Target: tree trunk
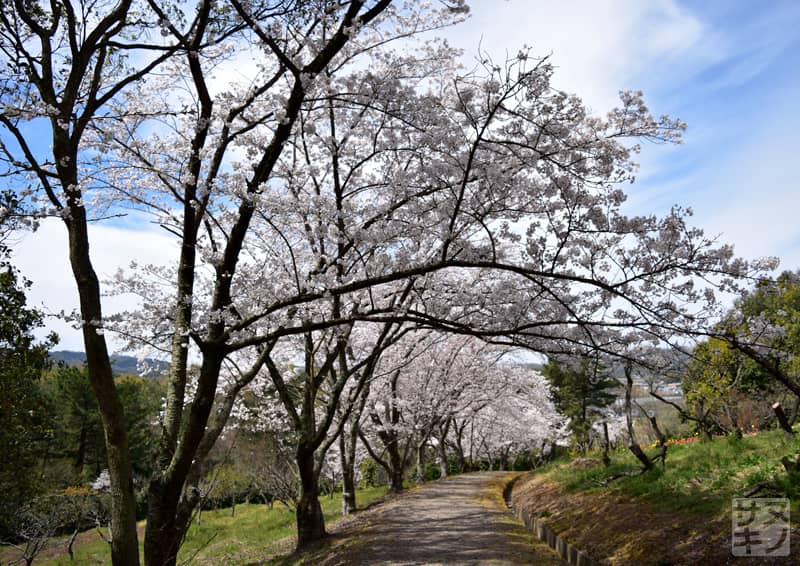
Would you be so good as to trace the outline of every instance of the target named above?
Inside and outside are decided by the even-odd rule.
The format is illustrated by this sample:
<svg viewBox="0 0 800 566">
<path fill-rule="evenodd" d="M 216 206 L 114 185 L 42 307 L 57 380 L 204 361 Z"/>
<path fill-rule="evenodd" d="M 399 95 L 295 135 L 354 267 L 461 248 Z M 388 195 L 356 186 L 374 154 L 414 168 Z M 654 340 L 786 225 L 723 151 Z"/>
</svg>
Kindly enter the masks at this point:
<svg viewBox="0 0 800 566">
<path fill-rule="evenodd" d="M 200 495 L 195 483 L 198 479 L 195 458 L 206 457 L 203 451 L 198 457 L 198 449 L 205 436 L 214 399 L 220 370 L 224 355 L 221 349 L 208 346 L 204 353 L 196 392 L 183 427 L 177 449 L 168 466 L 153 473 L 148 490 L 148 512 L 144 544 L 145 562 L 147 566 L 175 566 L 178 550 L 191 521 L 195 506 L 200 502 Z"/>
<path fill-rule="evenodd" d="M 400 493 L 403 489 L 403 483 L 405 462 L 400 450 L 399 441 L 395 432 L 392 441 L 384 447 L 387 451 L 390 468 L 389 472 L 390 480 L 390 488 L 393 493 Z"/>
<path fill-rule="evenodd" d="M 626 421 L 629 439 L 629 449 L 643 465 L 645 471 L 653 469 L 653 464 L 649 457 L 645 454 L 636 440 L 633 426 L 632 409 L 632 390 L 633 386 L 632 373 L 632 367 L 629 362 L 625 368 L 626 383 L 625 398 L 625 405 Z"/>
<path fill-rule="evenodd" d="M 466 418 L 460 427 L 459 427 L 457 422 L 454 421 L 455 437 L 455 441 L 454 446 L 458 463 L 458 472 L 463 473 L 467 472 L 467 463 L 463 447 L 463 434 L 467 423 Z"/>
<path fill-rule="evenodd" d="M 610 465 L 610 459 L 609 455 L 610 443 L 609 439 L 608 426 L 606 421 L 603 421 L 603 444 L 602 461 L 604 466 L 607 467 Z"/>
<path fill-rule="evenodd" d="M 307 449 L 302 444 L 297 450 L 297 462 L 300 479 L 300 496 L 296 508 L 297 532 L 298 537 L 297 548 L 300 549 L 313 542 L 324 538 L 327 534 L 325 530 L 324 518 L 319 500 L 319 493 L 318 478 L 315 472 L 314 450 Z"/>
<path fill-rule="evenodd" d="M 463 447 L 458 442 L 456 445 L 456 456 L 458 464 L 458 469 L 459 473 L 467 473 L 467 462 L 464 454 Z"/>
<path fill-rule="evenodd" d="M 68 541 L 67 547 L 67 551 L 70 559 L 70 561 L 74 561 L 74 551 L 73 547 L 76 539 L 81 529 L 78 527 L 73 532 Z"/>
<path fill-rule="evenodd" d="M 396 431 L 392 430 L 383 430 L 378 433 L 379 438 L 383 444 L 388 455 L 388 461 L 383 459 L 373 450 L 365 436 L 359 431 L 359 435 L 365 448 L 366 448 L 370 455 L 388 474 L 390 481 L 390 488 L 393 493 L 400 493 L 403 489 L 403 483 L 405 463 L 405 454 L 401 455 L 397 438 Z M 380 426 L 381 422 L 378 418 L 377 422 Z"/>
<path fill-rule="evenodd" d="M 445 478 L 448 477 L 449 466 L 448 465 L 448 457 L 445 445 L 443 439 L 439 439 L 437 447 L 439 463 L 440 475 L 441 478 Z"/>
<path fill-rule="evenodd" d="M 781 428 L 787 435 L 791 436 L 793 435 L 793 431 L 785 414 L 780 403 L 776 401 L 772 406 L 773 411 L 778 421 Z"/>
<path fill-rule="evenodd" d="M 440 469 L 440 477 L 444 478 L 448 477 L 449 470 L 449 466 L 446 441 L 449 433 L 450 428 L 453 422 L 452 418 L 448 417 L 444 422 L 438 425 L 437 449 Z"/>
<path fill-rule="evenodd" d="M 642 450 L 638 443 L 632 442 L 629 446 L 630 451 L 635 455 L 642 465 L 645 471 L 650 471 L 653 467 L 652 461 L 650 459 Z"/>
<path fill-rule="evenodd" d="M 662 432 L 657 424 L 656 415 L 648 416 L 652 428 L 657 438 L 659 445 L 659 453 L 657 457 L 660 458 L 662 467 L 663 468 L 665 467 L 667 451 L 667 441 L 666 437 Z"/>
<path fill-rule="evenodd" d="M 501 451 L 500 456 L 499 469 L 502 471 L 506 471 L 509 467 L 509 455 L 510 447 Z"/>
<path fill-rule="evenodd" d="M 166 487 L 159 478 L 153 477 L 150 483 L 148 491 L 148 512 L 144 545 L 145 565 L 150 566 L 175 566 L 181 534 L 177 524 L 176 517 L 179 495 L 179 491 L 171 487 Z"/>
<path fill-rule="evenodd" d="M 342 476 L 342 515 L 349 515 L 356 511 L 355 480 L 355 470 L 354 466 L 355 454 L 355 443 L 353 438 L 351 451 L 347 441 L 351 437 L 343 431 L 339 438 L 340 456 L 340 460 Z"/>
<path fill-rule="evenodd" d="M 702 436 L 701 437 L 704 442 L 712 440 L 712 436 L 708 426 L 706 416 L 705 417 L 704 405 L 702 399 L 698 399 L 695 408 L 696 419 Z"/>
<path fill-rule="evenodd" d="M 342 507 L 342 515 L 348 515 L 353 513 L 357 510 L 356 491 L 356 487 L 354 477 L 354 470 L 352 464 L 349 468 L 349 471 L 343 478 Z"/>
<path fill-rule="evenodd" d="M 425 481 L 424 458 L 424 449 L 425 443 L 424 441 L 421 443 L 416 445 L 416 483 L 422 483 Z"/>
<path fill-rule="evenodd" d="M 128 445 L 128 437 L 124 410 L 115 385 L 106 343 L 102 329 L 102 315 L 99 282 L 90 260 L 86 213 L 84 207 L 73 202 L 73 198 L 81 198 L 70 195 L 70 217 L 65 221 L 68 231 L 71 268 L 78 287 L 81 315 L 84 322 L 82 329 L 90 385 L 97 399 L 104 431 L 111 488 L 111 553 L 114 566 L 138 565 L 139 561 L 132 465 Z M 77 186 L 77 173 L 74 173 L 74 186 Z"/>
</svg>

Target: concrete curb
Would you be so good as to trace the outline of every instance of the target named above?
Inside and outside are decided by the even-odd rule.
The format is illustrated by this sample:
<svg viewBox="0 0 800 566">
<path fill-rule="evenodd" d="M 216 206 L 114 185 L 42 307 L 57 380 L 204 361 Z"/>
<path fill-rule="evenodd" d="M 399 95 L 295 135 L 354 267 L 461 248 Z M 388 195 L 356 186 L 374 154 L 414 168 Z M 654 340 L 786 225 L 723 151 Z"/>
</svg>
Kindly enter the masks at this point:
<svg viewBox="0 0 800 566">
<path fill-rule="evenodd" d="M 561 559 L 572 566 L 599 566 L 600 563 L 592 559 L 584 552 L 567 542 L 562 538 L 540 518 L 533 512 L 522 509 L 516 509 L 512 502 L 512 493 L 514 485 L 523 475 L 518 475 L 505 486 L 503 496 L 510 511 L 523 522 L 526 528 L 540 540 L 546 543 L 557 552 Z"/>
</svg>

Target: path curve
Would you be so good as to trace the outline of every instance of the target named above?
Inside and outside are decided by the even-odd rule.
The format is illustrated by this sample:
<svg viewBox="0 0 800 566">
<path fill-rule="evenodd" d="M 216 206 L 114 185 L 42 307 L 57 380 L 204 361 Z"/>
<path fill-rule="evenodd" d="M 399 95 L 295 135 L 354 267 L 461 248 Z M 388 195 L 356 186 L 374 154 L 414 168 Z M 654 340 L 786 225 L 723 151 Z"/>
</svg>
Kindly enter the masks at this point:
<svg viewBox="0 0 800 566">
<path fill-rule="evenodd" d="M 536 540 L 507 509 L 502 498 L 502 489 L 519 473 L 497 472 L 484 472 L 460 475 L 413 489 L 373 509 L 357 514 L 355 522 L 338 527 L 332 544 L 321 556 L 317 554 L 313 559 L 314 563 L 328 565 L 383 565 L 482 564 L 501 565 L 534 564 L 552 565 L 564 564 L 548 546 Z"/>
</svg>

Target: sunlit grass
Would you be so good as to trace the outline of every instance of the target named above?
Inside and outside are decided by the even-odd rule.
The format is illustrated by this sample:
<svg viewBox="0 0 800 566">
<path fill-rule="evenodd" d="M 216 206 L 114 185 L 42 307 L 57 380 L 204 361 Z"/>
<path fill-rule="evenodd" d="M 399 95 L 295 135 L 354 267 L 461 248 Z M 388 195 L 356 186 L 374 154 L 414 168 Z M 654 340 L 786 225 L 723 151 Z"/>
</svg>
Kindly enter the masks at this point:
<svg viewBox="0 0 800 566">
<path fill-rule="evenodd" d="M 646 501 L 657 509 L 668 511 L 681 511 L 702 515 L 715 515 L 730 507 L 732 497 L 742 496 L 748 489 L 762 481 L 773 481 L 781 485 L 788 493 L 796 510 L 800 503 L 796 497 L 800 488 L 799 477 L 787 475 L 779 461 L 784 454 L 792 459 L 800 450 L 800 437 L 787 438 L 783 431 L 764 432 L 739 439 L 734 436 L 716 438 L 709 442 L 696 442 L 669 446 L 665 468 L 658 463 L 656 469 L 639 475 L 639 463 L 626 448 L 612 454 L 612 463 L 610 467 L 573 468 L 565 461 L 552 464 L 543 473 L 569 491 L 590 491 L 601 490 Z M 622 473 L 631 475 L 609 481 L 610 476 Z"/>
<path fill-rule="evenodd" d="M 178 563 L 236 565 L 261 561 L 280 550 L 291 550 L 294 543 L 291 538 L 295 533 L 295 511 L 277 502 L 271 511 L 264 505 L 237 505 L 233 517 L 230 508 L 202 512 L 200 524 L 193 524 L 180 551 Z M 71 562 L 63 546 L 59 550 L 60 554 L 55 557 L 42 557 L 36 564 L 50 565 L 110 564 L 110 554 L 108 546 L 98 535 L 75 547 L 75 560 Z M 327 525 L 341 517 L 341 494 L 337 493 L 333 497 L 325 496 L 320 499 Z M 357 501 L 360 509 L 382 497 L 387 491 L 385 487 L 357 490 Z"/>
</svg>

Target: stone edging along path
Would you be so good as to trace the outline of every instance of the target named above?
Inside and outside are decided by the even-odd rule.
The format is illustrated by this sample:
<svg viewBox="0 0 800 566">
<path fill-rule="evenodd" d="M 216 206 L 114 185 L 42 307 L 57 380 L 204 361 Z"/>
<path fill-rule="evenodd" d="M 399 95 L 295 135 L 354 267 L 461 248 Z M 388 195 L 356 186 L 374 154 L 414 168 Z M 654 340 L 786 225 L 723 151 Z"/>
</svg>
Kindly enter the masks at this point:
<svg viewBox="0 0 800 566">
<path fill-rule="evenodd" d="M 591 558 L 584 552 L 564 540 L 540 518 L 534 513 L 529 510 L 517 509 L 512 505 L 512 493 L 515 483 L 524 476 L 520 474 L 511 480 L 503 490 L 503 497 L 510 511 L 523 522 L 526 528 L 540 540 L 546 543 L 557 552 L 561 559 L 574 566 L 596 566 L 600 563 Z"/>
</svg>

